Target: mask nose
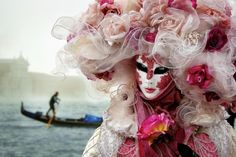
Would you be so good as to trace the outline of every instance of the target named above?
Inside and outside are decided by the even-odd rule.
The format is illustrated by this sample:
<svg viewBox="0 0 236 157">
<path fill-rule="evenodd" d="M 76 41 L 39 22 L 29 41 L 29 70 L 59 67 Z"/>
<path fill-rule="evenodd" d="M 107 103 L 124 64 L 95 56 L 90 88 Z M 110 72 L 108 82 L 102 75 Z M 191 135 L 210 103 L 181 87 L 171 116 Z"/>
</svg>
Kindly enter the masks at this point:
<svg viewBox="0 0 236 157">
<path fill-rule="evenodd" d="M 151 80 L 147 80 L 147 84 L 149 88 L 150 87 L 153 85 L 153 81 Z"/>
<path fill-rule="evenodd" d="M 148 70 L 146 78 L 148 79 L 146 80 L 150 80 L 153 76 L 153 70 Z"/>
</svg>

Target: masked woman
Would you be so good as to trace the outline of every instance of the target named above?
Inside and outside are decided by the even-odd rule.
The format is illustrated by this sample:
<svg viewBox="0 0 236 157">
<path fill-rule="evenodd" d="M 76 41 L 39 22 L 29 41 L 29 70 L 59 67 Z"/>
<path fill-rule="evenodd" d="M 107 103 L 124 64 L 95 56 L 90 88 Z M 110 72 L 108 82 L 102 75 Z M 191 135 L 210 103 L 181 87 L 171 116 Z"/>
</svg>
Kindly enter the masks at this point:
<svg viewBox="0 0 236 157">
<path fill-rule="evenodd" d="M 60 38 L 61 33 L 57 30 L 64 30 L 63 34 L 67 34 L 67 44 L 59 54 L 67 64 L 80 68 L 85 76 L 98 84 L 99 89 L 111 94 L 111 104 L 104 114 L 104 121 L 91 138 L 88 143 L 83 154 L 84 157 L 98 156 L 105 157 L 177 157 L 181 154 L 178 148 L 178 144 L 185 144 L 200 157 L 233 157 L 236 152 L 236 136 L 234 130 L 226 121 L 227 115 L 225 109 L 231 107 L 236 95 L 235 69 L 235 41 L 236 29 L 235 24 L 231 17 L 230 7 L 225 0 L 218 1 L 214 0 L 148 0 L 138 1 L 132 0 L 128 1 L 114 0 L 97 0 L 94 4 L 90 5 L 86 13 L 79 17 L 70 18 L 66 17 L 60 18 L 55 24 L 52 32 L 55 37 Z"/>
</svg>

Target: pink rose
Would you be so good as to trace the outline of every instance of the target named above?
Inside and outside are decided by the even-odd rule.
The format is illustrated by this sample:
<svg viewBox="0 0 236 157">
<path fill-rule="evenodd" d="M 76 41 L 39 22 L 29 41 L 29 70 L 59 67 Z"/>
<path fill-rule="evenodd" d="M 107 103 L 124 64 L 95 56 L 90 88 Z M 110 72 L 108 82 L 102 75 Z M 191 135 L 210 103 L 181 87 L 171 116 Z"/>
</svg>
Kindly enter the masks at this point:
<svg viewBox="0 0 236 157">
<path fill-rule="evenodd" d="M 155 40 L 157 33 L 155 32 L 151 33 L 153 32 L 150 32 L 145 35 L 145 40 L 149 42 L 154 43 L 155 41 Z"/>
<path fill-rule="evenodd" d="M 205 49 L 211 52 L 217 51 L 221 49 L 228 41 L 227 35 L 225 33 L 222 29 L 218 27 L 214 27 L 208 34 L 208 38 L 207 43 Z"/>
<path fill-rule="evenodd" d="M 114 0 L 102 0 L 98 1 L 100 5 L 107 4 L 114 4 Z"/>
<path fill-rule="evenodd" d="M 161 134 L 165 134 L 165 132 L 169 130 L 169 126 L 173 123 L 175 123 L 164 113 L 160 113 L 162 114 L 154 114 L 149 117 L 142 122 L 141 126 L 138 131 L 137 136 L 141 139 L 146 140 L 151 144 L 153 143 L 153 139 L 154 140 L 160 136 Z"/>
<path fill-rule="evenodd" d="M 126 34 L 129 30 L 129 26 L 127 22 L 126 23 L 126 18 L 125 16 L 121 17 L 117 15 L 113 14 L 113 15 L 105 17 L 105 19 L 101 22 L 100 27 L 102 32 L 104 36 L 106 41 L 113 43 L 118 43 L 124 38 Z"/>
<path fill-rule="evenodd" d="M 184 12 L 176 12 L 172 10 L 170 15 L 166 14 L 163 18 L 161 23 L 160 24 L 158 28 L 158 30 L 169 30 L 174 31 L 178 33 L 181 29 L 184 23 L 185 19 L 185 17 Z"/>
<path fill-rule="evenodd" d="M 192 7 L 196 9 L 197 7 L 197 0 L 191 0 L 192 4 Z"/>
<path fill-rule="evenodd" d="M 148 26 L 147 23 L 144 22 L 142 18 L 143 18 L 141 13 L 140 12 L 132 11 L 130 12 L 129 13 L 130 23 L 130 27 L 134 28 L 137 27 L 147 27 Z"/>
<path fill-rule="evenodd" d="M 98 4 L 93 4 L 91 5 L 90 5 L 87 11 L 80 17 L 82 17 L 81 21 L 82 19 L 82 22 L 84 22 L 94 27 L 98 26 L 98 25 L 104 17 L 104 15 L 100 10 L 100 5 Z"/>
<path fill-rule="evenodd" d="M 139 11 L 141 8 L 141 6 L 138 0 L 114 0 L 114 2 L 115 4 L 120 6 L 122 9 L 122 13 L 129 13 L 131 11 Z"/>
<path fill-rule="evenodd" d="M 117 15 L 121 15 L 121 7 L 118 5 L 106 3 L 105 2 L 102 6 L 101 4 L 101 10 L 104 15 L 106 15 L 110 13 L 117 14 Z"/>
<path fill-rule="evenodd" d="M 144 6 L 146 7 L 144 11 L 143 20 L 147 23 L 152 27 L 154 27 L 160 23 L 161 23 L 162 20 L 165 13 L 166 13 L 167 5 L 165 4 L 160 4 L 156 2 L 151 3 L 150 1 L 150 4 L 148 4 L 144 3 L 148 6 Z"/>
<path fill-rule="evenodd" d="M 168 0 L 168 6 L 170 7 L 174 1 L 175 0 Z"/>
<path fill-rule="evenodd" d="M 179 1 L 175 2 L 177 0 L 168 0 L 168 5 L 170 8 L 173 4 L 173 3 L 177 3 L 176 5 L 178 6 L 178 2 L 180 7 L 181 6 L 185 4 L 182 4 L 188 2 L 186 1 L 191 1 L 192 5 L 192 7 L 196 9 L 197 7 L 197 0 L 192 0 L 182 1 L 184 0 L 177 2 Z"/>
<path fill-rule="evenodd" d="M 213 80 L 213 76 L 209 74 L 208 66 L 204 64 L 202 65 L 200 65 L 192 67 L 189 70 L 188 68 L 188 72 L 186 80 L 190 85 L 195 85 L 202 89 L 207 89 L 210 84 Z"/>
</svg>

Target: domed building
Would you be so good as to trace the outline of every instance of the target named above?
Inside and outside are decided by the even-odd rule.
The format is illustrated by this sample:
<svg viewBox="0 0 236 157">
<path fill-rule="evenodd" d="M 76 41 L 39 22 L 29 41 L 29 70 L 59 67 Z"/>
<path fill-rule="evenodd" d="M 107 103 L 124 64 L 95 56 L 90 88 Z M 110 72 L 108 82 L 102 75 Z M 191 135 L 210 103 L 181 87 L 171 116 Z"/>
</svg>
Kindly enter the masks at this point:
<svg viewBox="0 0 236 157">
<path fill-rule="evenodd" d="M 1 97 L 5 98 L 8 97 L 12 97 L 17 98 L 25 96 L 32 92 L 32 83 L 30 77 L 30 76 L 28 73 L 28 68 L 29 64 L 27 60 L 24 57 L 23 59 L 22 53 L 18 58 L 10 59 L 1 59 L 0 62 L 0 71 L 1 75 L 0 80 L 0 93 Z"/>
</svg>

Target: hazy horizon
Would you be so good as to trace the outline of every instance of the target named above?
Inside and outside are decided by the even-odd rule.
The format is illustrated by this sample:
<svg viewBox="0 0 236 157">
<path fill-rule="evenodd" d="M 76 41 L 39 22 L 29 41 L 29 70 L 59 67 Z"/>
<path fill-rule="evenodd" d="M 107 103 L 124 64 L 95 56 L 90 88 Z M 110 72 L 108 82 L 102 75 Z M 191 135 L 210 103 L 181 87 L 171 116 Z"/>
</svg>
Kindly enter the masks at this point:
<svg viewBox="0 0 236 157">
<path fill-rule="evenodd" d="M 96 101 L 105 100 L 98 96 L 102 93 L 98 93 L 92 86 L 87 79 L 83 77 L 65 75 L 59 74 L 61 75 L 52 75 L 40 72 L 30 72 L 27 68 L 28 66 L 26 61 L 22 57 L 12 60 L 0 60 L 0 102 L 17 102 L 27 100 L 42 101 L 46 101 L 57 91 L 59 92 L 62 100 L 67 101 Z"/>
</svg>

